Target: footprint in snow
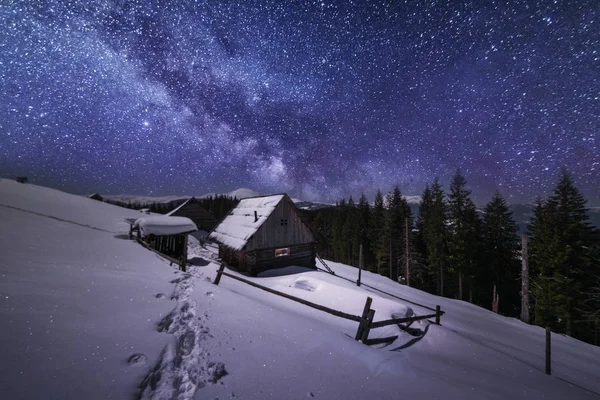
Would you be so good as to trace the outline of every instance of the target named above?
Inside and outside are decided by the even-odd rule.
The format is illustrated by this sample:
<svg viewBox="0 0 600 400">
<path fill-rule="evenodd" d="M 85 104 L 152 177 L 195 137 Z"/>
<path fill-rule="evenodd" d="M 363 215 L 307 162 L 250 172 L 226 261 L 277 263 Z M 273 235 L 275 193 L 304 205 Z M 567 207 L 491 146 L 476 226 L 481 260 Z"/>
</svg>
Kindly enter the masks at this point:
<svg viewBox="0 0 600 400">
<path fill-rule="evenodd" d="M 147 357 L 145 354 L 139 353 L 135 353 L 130 356 L 127 360 L 128 365 L 135 366 L 142 366 L 146 365 L 147 361 Z"/>
<path fill-rule="evenodd" d="M 312 398 L 316 397 L 315 396 L 313 392 L 309 392 L 308 395 L 308 397 Z"/>
<path fill-rule="evenodd" d="M 159 293 L 154 296 L 158 299 L 162 299 L 166 297 L 167 296 L 163 293 Z"/>
<path fill-rule="evenodd" d="M 210 292 L 206 292 L 206 295 L 210 297 L 214 297 L 214 293 L 209 291 Z"/>
</svg>

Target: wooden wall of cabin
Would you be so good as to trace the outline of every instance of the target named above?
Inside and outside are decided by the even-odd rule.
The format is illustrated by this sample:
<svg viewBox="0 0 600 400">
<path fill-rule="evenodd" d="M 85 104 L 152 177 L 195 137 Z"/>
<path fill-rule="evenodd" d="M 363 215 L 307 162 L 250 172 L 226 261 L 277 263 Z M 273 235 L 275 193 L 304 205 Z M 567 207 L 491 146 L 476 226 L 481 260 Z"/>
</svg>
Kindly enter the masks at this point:
<svg viewBox="0 0 600 400">
<path fill-rule="evenodd" d="M 277 247 L 252 251 L 247 253 L 246 257 L 247 263 L 245 271 L 252 275 L 256 275 L 266 270 L 291 266 L 301 266 L 309 268 L 316 268 L 315 260 L 316 254 L 316 247 L 315 243 L 307 243 L 309 244 L 292 245 L 288 246 L 290 249 L 289 255 L 277 257 L 275 255 L 275 251 Z"/>
<path fill-rule="evenodd" d="M 287 247 L 295 245 L 313 243 L 315 240 L 310 230 L 301 220 L 292 201 L 286 195 L 271 214 L 246 245 L 245 251 L 251 251 L 255 249 L 260 249 L 282 247 Z"/>
<path fill-rule="evenodd" d="M 231 249 L 225 246 L 219 245 L 219 258 L 223 261 L 228 265 L 235 268 L 240 268 L 240 258 L 241 252 L 231 250 Z"/>
</svg>

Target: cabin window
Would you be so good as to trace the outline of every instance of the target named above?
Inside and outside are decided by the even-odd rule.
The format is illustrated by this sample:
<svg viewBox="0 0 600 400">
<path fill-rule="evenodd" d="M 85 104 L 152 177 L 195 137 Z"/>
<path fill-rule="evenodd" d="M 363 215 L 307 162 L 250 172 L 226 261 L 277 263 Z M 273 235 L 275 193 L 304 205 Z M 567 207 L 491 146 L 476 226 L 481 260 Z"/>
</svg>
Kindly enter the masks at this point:
<svg viewBox="0 0 600 400">
<path fill-rule="evenodd" d="M 275 257 L 279 257 L 288 256 L 290 253 L 290 248 L 280 248 L 275 250 Z"/>
<path fill-rule="evenodd" d="M 287 226 L 288 224 L 288 219 L 281 219 L 280 221 L 280 225 L 283 226 Z"/>
</svg>

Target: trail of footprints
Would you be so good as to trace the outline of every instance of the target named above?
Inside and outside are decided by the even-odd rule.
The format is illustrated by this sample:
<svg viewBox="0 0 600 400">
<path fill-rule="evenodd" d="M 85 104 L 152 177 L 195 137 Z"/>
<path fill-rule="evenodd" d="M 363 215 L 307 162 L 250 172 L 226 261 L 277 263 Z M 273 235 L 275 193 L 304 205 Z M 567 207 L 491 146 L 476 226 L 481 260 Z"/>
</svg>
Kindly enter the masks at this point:
<svg viewBox="0 0 600 400">
<path fill-rule="evenodd" d="M 157 331 L 174 335 L 175 339 L 170 341 L 160 355 L 156 364 L 149 372 L 140 385 L 137 399 L 161 399 L 180 400 L 191 399 L 197 391 L 207 384 L 218 382 L 220 378 L 227 374 L 223 363 L 210 361 L 210 355 L 202 346 L 204 341 L 211 336 L 208 327 L 203 324 L 203 316 L 205 321 L 208 315 L 198 316 L 196 302 L 188 298 L 194 287 L 193 275 L 187 273 L 172 281 L 176 285 L 170 298 L 177 302 L 176 307 L 157 324 Z M 140 363 L 139 357 L 132 355 L 128 361 L 132 364 Z M 163 298 L 163 294 L 157 294 L 156 298 Z"/>
</svg>

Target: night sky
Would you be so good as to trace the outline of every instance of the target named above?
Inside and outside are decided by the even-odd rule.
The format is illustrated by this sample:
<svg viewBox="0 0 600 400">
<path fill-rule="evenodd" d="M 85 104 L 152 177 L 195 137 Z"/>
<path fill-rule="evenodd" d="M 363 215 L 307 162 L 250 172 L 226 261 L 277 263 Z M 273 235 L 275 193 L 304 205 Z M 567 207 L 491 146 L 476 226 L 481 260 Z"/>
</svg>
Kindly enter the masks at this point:
<svg viewBox="0 0 600 400">
<path fill-rule="evenodd" d="M 513 202 L 528 202 L 551 191 L 562 166 L 566 166 L 592 205 L 600 204 L 600 1 L 301 1 L 110 1 L 7 1 L 0 8 L 0 177 L 28 176 L 30 181 L 77 193 L 180 194 L 196 195 L 248 187 L 262 193 L 283 192 L 308 200 L 330 201 L 365 191 L 371 198 L 377 188 L 387 191 L 397 182 L 405 194 L 419 194 L 436 175 L 446 185 L 457 167 L 464 173 L 478 203 L 486 202 L 497 188 Z"/>
</svg>

